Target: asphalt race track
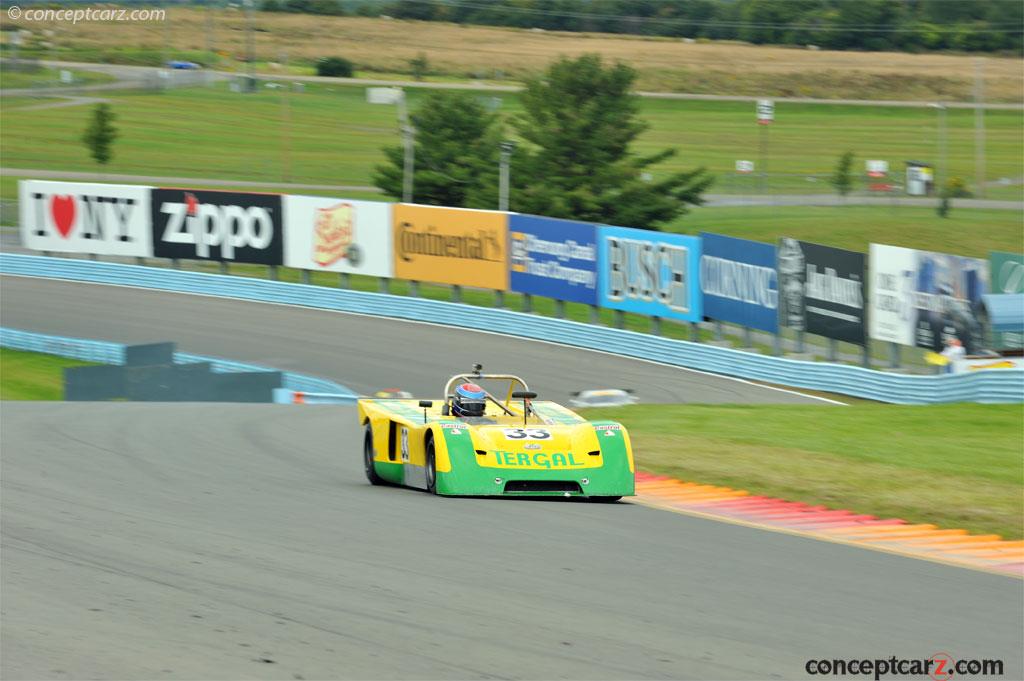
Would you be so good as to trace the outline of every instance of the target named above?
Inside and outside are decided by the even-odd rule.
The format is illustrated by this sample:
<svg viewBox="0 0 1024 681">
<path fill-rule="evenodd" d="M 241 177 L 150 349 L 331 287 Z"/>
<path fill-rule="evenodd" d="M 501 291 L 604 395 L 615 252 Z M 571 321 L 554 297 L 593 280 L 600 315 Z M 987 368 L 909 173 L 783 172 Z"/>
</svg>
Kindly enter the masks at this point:
<svg viewBox="0 0 1024 681">
<path fill-rule="evenodd" d="M 566 401 L 570 392 L 594 388 L 634 388 L 642 402 L 745 403 L 749 402 L 824 403 L 809 397 L 725 378 L 598 353 L 456 329 L 318 310 L 162 292 L 32 278 L 0 276 L 3 301 L 0 325 L 45 333 L 130 343 L 177 341 L 180 350 L 308 373 L 337 381 L 364 395 L 395 386 L 424 398 L 439 398 L 446 379 L 455 372 L 471 370 L 473 362 L 482 362 L 488 371 L 519 373 L 542 398 Z"/>
<path fill-rule="evenodd" d="M 1022 679 L 1024 580 L 670 513 L 633 504 L 437 498 L 418 491 L 368 486 L 361 468 L 360 435 L 353 408 L 269 405 L 5 402 L 0 410 L 2 539 L 0 673 L 4 679 L 138 678 L 285 679 L 347 678 L 810 679 L 803 666 L 810 658 L 993 658 L 1005 661 L 1004 679 Z M 635 381 L 645 400 L 804 400 L 799 396 L 703 375 L 542 344 L 340 314 L 151 292 L 5 277 L 2 325 L 54 333 L 131 342 L 177 339 L 186 350 L 325 375 L 361 391 L 392 385 L 434 394 L 439 375 L 476 359 L 493 368 L 522 369 L 543 393 Z M 589 383 L 564 387 L 558 377 Z"/>
<path fill-rule="evenodd" d="M 630 504 L 438 498 L 413 490 L 369 487 L 362 475 L 354 408 L 207 404 L 4 403 L 2 678 L 578 678 L 808 678 L 803 667 L 808 658 L 969 656 L 1003 658 L 1008 679 L 1020 678 L 1021 580 L 684 516 Z"/>
</svg>

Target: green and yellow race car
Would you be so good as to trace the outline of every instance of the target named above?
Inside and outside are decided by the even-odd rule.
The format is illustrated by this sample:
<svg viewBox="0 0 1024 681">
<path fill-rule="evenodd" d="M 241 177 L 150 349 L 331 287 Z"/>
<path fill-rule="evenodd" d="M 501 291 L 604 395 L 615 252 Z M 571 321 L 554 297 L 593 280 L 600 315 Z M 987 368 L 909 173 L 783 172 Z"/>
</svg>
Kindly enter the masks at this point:
<svg viewBox="0 0 1024 681">
<path fill-rule="evenodd" d="M 613 502 L 634 492 L 634 464 L 628 432 L 621 424 L 607 421 L 591 422 L 551 401 L 537 401 L 524 380 L 514 375 L 484 374 L 478 363 L 470 373 L 452 376 L 445 385 L 443 400 L 359 399 L 358 416 L 364 428 L 364 461 L 366 474 L 371 484 L 399 484 L 443 495 L 486 496 L 566 496 Z M 496 398 L 480 384 L 506 386 L 503 399 Z"/>
</svg>

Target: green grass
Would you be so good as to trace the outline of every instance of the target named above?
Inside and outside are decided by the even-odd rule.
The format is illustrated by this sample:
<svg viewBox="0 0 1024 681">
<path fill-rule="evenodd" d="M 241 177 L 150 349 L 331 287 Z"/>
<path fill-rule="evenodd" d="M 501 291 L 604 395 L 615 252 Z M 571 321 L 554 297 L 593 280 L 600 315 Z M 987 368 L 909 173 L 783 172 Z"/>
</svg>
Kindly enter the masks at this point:
<svg viewBox="0 0 1024 681">
<path fill-rule="evenodd" d="M 246 95 L 229 92 L 225 83 L 209 87 L 157 93 L 109 93 L 121 133 L 108 172 L 333 184 L 370 184 L 373 167 L 382 160 L 381 146 L 399 143 L 395 107 L 367 104 L 363 87 L 307 85 L 304 91 L 289 94 L 291 125 L 285 125 L 285 95 L 278 89 Z M 806 176 L 830 174 L 841 152 L 854 150 L 858 173 L 867 158 L 888 159 L 894 171 L 902 172 L 903 160 L 937 158 L 936 114 L 930 109 L 779 104 L 768 141 L 770 173 L 789 175 L 773 178 L 773 192 L 819 193 L 828 190 L 824 182 L 807 182 Z M 758 159 L 759 132 L 750 103 L 642 100 L 642 113 L 652 126 L 638 143 L 638 154 L 676 146 L 680 154 L 657 169 L 654 177 L 703 164 L 721 178 L 715 191 L 733 190 L 732 174 L 736 159 Z M 7 97 L 0 104 L 4 122 L 0 145 L 4 166 L 86 171 L 95 169 L 79 139 L 90 114 L 90 106 L 22 111 L 39 100 Z M 1024 114 L 1016 111 L 987 111 L 987 178 L 1020 178 L 1024 173 L 1018 146 Z M 973 111 L 949 110 L 949 174 L 974 180 Z M 518 112 L 518 97 L 510 94 L 479 93 L 502 103 L 498 111 L 507 116 Z M 424 94 L 413 88 L 408 92 L 412 107 Z"/>
<path fill-rule="evenodd" d="M 897 406 L 860 403 L 845 407 L 807 406 L 741 406 L 643 405 L 614 409 L 584 409 L 587 418 L 616 419 L 628 427 L 640 469 L 696 482 L 728 486 L 758 494 L 855 511 L 983 533 L 997 533 L 1008 539 L 1024 538 L 1024 498 L 1021 491 L 1024 478 L 1024 408 L 1020 405 L 981 405 Z"/>
<path fill-rule="evenodd" d="M 35 71 L 28 72 L 7 70 L 0 70 L 0 88 L 6 89 L 11 88 L 54 87 L 65 85 L 60 81 L 61 69 L 47 68 L 41 68 Z M 107 74 L 90 71 L 71 70 L 74 85 L 91 84 L 97 84 L 114 81 L 113 77 Z"/>
<path fill-rule="evenodd" d="M 63 368 L 89 366 L 93 363 L 64 358 L 58 356 L 0 348 L 0 400 L 63 400 Z"/>
</svg>

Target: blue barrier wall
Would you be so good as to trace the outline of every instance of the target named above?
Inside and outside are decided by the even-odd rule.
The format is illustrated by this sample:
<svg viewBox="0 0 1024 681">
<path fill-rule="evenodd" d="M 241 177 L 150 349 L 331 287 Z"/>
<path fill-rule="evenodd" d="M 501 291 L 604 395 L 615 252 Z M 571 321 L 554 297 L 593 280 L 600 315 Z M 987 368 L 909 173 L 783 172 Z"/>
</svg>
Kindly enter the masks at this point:
<svg viewBox="0 0 1024 681">
<path fill-rule="evenodd" d="M 285 304 L 473 328 L 509 335 L 548 341 L 753 380 L 843 394 L 898 404 L 923 404 L 967 401 L 978 402 L 1024 402 L 1024 370 L 993 370 L 962 374 L 912 376 L 882 372 L 855 366 L 800 361 L 776 357 L 505 310 L 399 296 L 202 273 L 91 261 L 0 253 L 0 274 L 25 275 L 138 287 Z"/>
<path fill-rule="evenodd" d="M 124 364 L 125 345 L 114 342 L 65 337 L 0 327 L 0 347 L 48 354 L 105 364 Z M 297 373 L 283 372 L 283 387 L 292 391 L 320 393 L 327 393 L 337 396 L 341 402 L 354 403 L 358 396 L 346 387 L 328 380 Z M 180 352 L 174 354 L 175 363 L 182 364 L 209 362 L 214 373 L 266 371 L 278 371 L 268 367 Z"/>
</svg>

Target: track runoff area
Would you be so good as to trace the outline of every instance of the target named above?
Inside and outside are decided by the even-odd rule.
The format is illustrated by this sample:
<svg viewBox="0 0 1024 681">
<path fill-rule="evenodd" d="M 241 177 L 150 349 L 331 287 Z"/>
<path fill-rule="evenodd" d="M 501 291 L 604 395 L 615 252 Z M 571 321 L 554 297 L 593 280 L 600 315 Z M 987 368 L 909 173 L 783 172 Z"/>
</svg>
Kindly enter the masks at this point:
<svg viewBox="0 0 1024 681">
<path fill-rule="evenodd" d="M 363 478 L 354 408 L 289 406 L 11 403 L 0 412 L 4 434 L 4 629 L 1 670 L 6 678 L 98 677 L 239 678 L 462 678 L 488 675 L 533 678 L 809 678 L 837 673 L 833 661 L 948 658 L 956 662 L 1001 661 L 1004 678 L 1020 678 L 1024 582 L 1017 579 L 634 505 L 434 498 L 412 490 L 371 488 Z M 417 352 L 409 354 L 408 323 L 312 310 L 130 289 L 4 276 L 4 325 L 50 333 L 138 342 L 174 338 L 184 350 L 292 369 L 341 380 L 360 392 L 393 384 L 425 396 L 436 392 L 440 367 L 462 368 L 468 356 L 491 366 L 513 365 L 548 397 L 606 380 L 647 385 L 646 400 L 802 401 L 808 398 L 714 377 L 550 345 L 422 325 L 415 327 Z"/>
</svg>

